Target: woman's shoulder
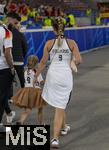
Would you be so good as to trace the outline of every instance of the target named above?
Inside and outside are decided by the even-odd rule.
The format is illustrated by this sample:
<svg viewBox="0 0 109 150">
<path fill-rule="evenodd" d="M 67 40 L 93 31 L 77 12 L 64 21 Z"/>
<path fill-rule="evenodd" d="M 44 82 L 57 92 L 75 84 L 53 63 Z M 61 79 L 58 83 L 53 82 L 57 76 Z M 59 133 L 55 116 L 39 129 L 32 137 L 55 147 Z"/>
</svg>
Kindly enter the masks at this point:
<svg viewBox="0 0 109 150">
<path fill-rule="evenodd" d="M 53 40 L 49 40 L 47 41 L 45 47 L 48 48 L 46 49 L 50 51 L 53 46 L 55 42 L 55 39 L 51 39 Z"/>
<path fill-rule="evenodd" d="M 67 42 L 71 43 L 75 43 L 75 40 L 67 38 L 66 37 Z"/>
<path fill-rule="evenodd" d="M 77 45 L 75 40 L 71 39 L 66 39 L 66 40 L 68 44 L 68 45 L 72 47 L 72 46 Z"/>
<path fill-rule="evenodd" d="M 48 45 L 50 45 L 54 43 L 55 39 L 50 39 L 52 40 L 49 40 L 45 43 Z"/>
</svg>

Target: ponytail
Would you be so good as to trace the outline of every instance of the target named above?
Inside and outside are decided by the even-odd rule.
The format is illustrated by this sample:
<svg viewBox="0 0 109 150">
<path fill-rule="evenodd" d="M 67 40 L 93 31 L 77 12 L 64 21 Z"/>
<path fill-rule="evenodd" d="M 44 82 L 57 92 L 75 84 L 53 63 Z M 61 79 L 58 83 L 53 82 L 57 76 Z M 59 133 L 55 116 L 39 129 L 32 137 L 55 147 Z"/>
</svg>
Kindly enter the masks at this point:
<svg viewBox="0 0 109 150">
<path fill-rule="evenodd" d="M 62 44 L 62 39 L 60 35 L 58 37 L 57 44 L 59 48 Z"/>
<path fill-rule="evenodd" d="M 58 39 L 57 44 L 59 48 L 61 45 L 62 45 L 64 33 L 64 22 L 62 17 L 59 17 L 53 20 L 53 27 L 54 29 L 57 33 Z"/>
</svg>

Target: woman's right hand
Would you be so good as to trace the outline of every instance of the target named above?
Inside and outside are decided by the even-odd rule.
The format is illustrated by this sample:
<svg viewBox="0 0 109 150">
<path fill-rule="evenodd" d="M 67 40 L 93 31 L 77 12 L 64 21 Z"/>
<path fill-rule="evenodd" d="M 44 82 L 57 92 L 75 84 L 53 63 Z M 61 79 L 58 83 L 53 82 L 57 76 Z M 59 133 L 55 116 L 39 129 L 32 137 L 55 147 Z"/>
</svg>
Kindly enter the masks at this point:
<svg viewBox="0 0 109 150">
<path fill-rule="evenodd" d="M 35 87 L 37 82 L 37 77 L 35 77 L 33 81 L 33 87 Z"/>
<path fill-rule="evenodd" d="M 72 70 L 76 73 L 78 72 L 77 66 L 76 65 L 74 61 L 75 60 L 71 60 L 71 61 L 70 65 Z"/>
</svg>

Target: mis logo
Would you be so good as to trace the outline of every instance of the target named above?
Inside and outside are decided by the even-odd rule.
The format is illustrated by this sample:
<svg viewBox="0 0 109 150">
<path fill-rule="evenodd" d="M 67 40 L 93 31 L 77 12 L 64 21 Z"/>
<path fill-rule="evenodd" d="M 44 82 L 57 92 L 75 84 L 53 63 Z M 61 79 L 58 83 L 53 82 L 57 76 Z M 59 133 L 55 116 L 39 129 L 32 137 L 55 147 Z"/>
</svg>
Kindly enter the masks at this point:
<svg viewBox="0 0 109 150">
<path fill-rule="evenodd" d="M 5 133 L 5 139 L 4 137 L 5 142 L 3 141 L 2 143 L 0 140 L 0 147 L 2 147 L 4 149 L 6 149 L 8 147 L 9 149 L 13 149 L 14 150 L 14 147 L 17 150 L 17 149 L 21 150 L 25 148 L 27 149 L 25 150 L 29 149 L 28 148 L 33 150 L 38 148 L 38 150 L 46 150 L 44 149 L 50 150 L 50 126 L 48 125 L 43 126 L 41 125 L 42 126 L 36 125 L 38 126 L 32 125 L 21 125 L 23 126 L 16 125 L 12 125 L 14 126 L 10 126 L 6 127 L 8 126 L 5 127 L 8 128 L 10 127 L 10 131 Z M 0 149 L 1 150 L 2 150 L 1 148 Z M 6 144 L 3 144 L 4 143 Z"/>
</svg>

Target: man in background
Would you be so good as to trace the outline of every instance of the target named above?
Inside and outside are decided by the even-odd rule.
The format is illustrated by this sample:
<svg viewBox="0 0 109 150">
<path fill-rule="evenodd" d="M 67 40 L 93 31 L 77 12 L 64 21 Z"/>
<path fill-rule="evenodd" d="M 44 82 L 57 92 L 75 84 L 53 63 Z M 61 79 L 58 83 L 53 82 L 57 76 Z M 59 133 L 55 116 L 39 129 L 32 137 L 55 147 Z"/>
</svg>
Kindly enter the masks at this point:
<svg viewBox="0 0 109 150">
<path fill-rule="evenodd" d="M 12 54 L 14 63 L 14 67 L 18 76 L 20 83 L 20 84 L 23 89 L 24 85 L 24 59 L 26 54 L 27 48 L 27 44 L 24 34 L 20 32 L 18 27 L 20 20 L 21 22 L 21 17 L 16 13 L 10 13 L 8 14 L 7 15 L 7 22 L 8 28 L 12 33 L 13 38 L 12 43 L 13 43 Z M 11 111 L 10 107 L 9 106 L 8 104 L 5 109 L 7 116 L 7 122 L 10 123 L 11 123 L 15 115 L 15 112 Z M 13 95 L 13 89 L 11 86 L 9 94 L 9 100 Z M 8 113 L 11 112 L 13 113 Z"/>
<path fill-rule="evenodd" d="M 13 61 L 11 53 L 12 49 L 12 36 L 11 32 L 5 27 L 6 26 L 0 25 L 0 133 L 3 132 L 7 131 L 6 130 L 2 123 L 1 124 L 4 111 L 8 101 L 8 91 L 12 84 L 12 82 L 15 72 L 14 68 Z"/>
</svg>

